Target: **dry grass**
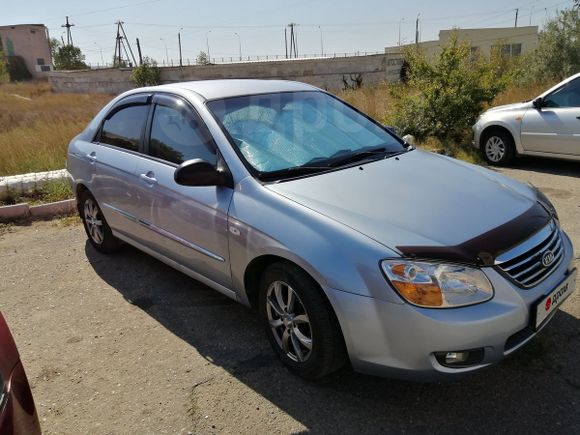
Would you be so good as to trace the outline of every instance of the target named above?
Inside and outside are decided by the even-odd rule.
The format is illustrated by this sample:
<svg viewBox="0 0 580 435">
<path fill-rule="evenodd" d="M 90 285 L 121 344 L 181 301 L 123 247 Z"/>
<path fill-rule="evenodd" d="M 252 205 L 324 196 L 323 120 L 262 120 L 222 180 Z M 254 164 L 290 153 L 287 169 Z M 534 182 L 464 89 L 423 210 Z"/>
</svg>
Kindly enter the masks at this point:
<svg viewBox="0 0 580 435">
<path fill-rule="evenodd" d="M 67 146 L 72 137 L 82 131 L 90 120 L 110 99 L 109 95 L 63 94 L 55 94 L 51 92 L 47 83 L 0 84 L 0 176 L 65 168 Z M 385 83 L 376 86 L 339 92 L 338 96 L 374 118 L 380 120 L 388 119 L 389 112 L 392 108 L 392 97 L 389 91 L 389 85 Z M 511 87 L 496 97 L 491 106 L 511 103 L 531 99 L 550 87 L 554 83 L 544 83 L 532 86 Z M 458 157 L 474 162 L 475 157 L 458 152 Z M 420 145 L 426 148 L 437 148 L 438 144 L 429 142 Z"/>
<path fill-rule="evenodd" d="M 52 93 L 47 83 L 0 84 L 0 176 L 65 168 L 66 149 L 69 142 L 75 135 L 81 132 L 96 113 L 112 98 L 108 95 L 58 94 Z"/>
<path fill-rule="evenodd" d="M 539 83 L 531 85 L 509 87 L 497 96 L 492 103 L 490 107 L 507 104 L 531 100 L 557 83 L 557 81 L 555 82 Z"/>
<path fill-rule="evenodd" d="M 376 86 L 370 87 L 365 87 L 355 90 L 342 91 L 337 94 L 338 97 L 375 119 L 382 120 L 392 107 L 392 97 L 389 92 L 389 86 L 387 83 L 383 83 Z"/>
</svg>

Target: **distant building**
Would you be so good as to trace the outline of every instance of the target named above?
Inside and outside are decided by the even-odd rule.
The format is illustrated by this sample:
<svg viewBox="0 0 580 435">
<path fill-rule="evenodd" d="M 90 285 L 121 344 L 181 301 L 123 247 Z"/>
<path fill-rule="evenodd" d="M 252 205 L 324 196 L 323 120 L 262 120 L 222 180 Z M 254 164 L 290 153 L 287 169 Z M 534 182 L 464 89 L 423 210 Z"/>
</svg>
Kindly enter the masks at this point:
<svg viewBox="0 0 580 435">
<path fill-rule="evenodd" d="M 492 52 L 492 48 L 496 47 L 504 54 L 512 57 L 528 54 L 537 48 L 539 36 L 538 33 L 538 26 L 527 26 L 523 27 L 495 28 L 463 29 L 440 30 L 438 40 L 419 42 L 417 45 L 425 54 L 429 58 L 435 56 L 440 52 L 441 48 L 447 45 L 453 32 L 456 32 L 459 41 L 463 42 L 465 41 L 469 42 L 473 53 L 480 53 L 488 58 Z M 403 64 L 403 53 L 405 48 L 415 46 L 415 44 L 401 45 L 403 46 L 385 47 L 385 53 L 389 55 L 389 59 L 393 66 L 393 70 L 388 72 L 394 81 L 396 74 L 399 74 L 400 70 L 395 68 L 396 63 Z"/>
<path fill-rule="evenodd" d="M 53 69 L 49 41 L 48 30 L 43 24 L 20 24 L 22 25 L 0 26 L 0 46 L 5 56 L 17 56 L 22 57 L 29 71 L 34 78 L 48 77 L 48 73 Z"/>
</svg>

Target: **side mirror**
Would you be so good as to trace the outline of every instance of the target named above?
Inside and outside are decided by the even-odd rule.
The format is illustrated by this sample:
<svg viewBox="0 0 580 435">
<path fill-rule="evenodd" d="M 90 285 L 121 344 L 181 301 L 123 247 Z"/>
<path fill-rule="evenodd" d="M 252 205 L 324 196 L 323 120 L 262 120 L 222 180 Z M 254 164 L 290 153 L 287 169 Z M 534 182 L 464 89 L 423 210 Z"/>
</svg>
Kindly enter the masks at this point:
<svg viewBox="0 0 580 435">
<path fill-rule="evenodd" d="M 202 159 L 194 159 L 183 162 L 175 171 L 174 179 L 177 184 L 187 186 L 220 186 L 233 187 L 233 181 L 230 173 L 224 170 L 219 169 Z"/>
<path fill-rule="evenodd" d="M 406 135 L 402 137 L 402 138 L 405 143 L 405 144 L 407 147 L 408 148 L 414 149 L 416 146 L 416 140 L 414 136 L 409 134 Z"/>
<path fill-rule="evenodd" d="M 532 104 L 535 109 L 540 110 L 545 106 L 544 99 L 541 97 L 536 98 L 538 99 L 533 100 Z"/>
</svg>

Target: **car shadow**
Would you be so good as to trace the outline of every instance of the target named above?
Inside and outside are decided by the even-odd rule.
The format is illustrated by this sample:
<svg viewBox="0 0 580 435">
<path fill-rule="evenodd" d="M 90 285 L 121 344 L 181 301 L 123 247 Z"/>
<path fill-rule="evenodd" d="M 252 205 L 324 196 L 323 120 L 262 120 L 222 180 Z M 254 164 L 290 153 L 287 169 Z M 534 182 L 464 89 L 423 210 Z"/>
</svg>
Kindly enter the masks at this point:
<svg viewBox="0 0 580 435">
<path fill-rule="evenodd" d="M 575 177 L 580 177 L 580 162 L 574 161 L 549 159 L 527 156 L 516 159 L 510 166 L 509 168 L 555 175 L 559 175 Z"/>
<path fill-rule="evenodd" d="M 566 312 L 559 312 L 548 327 L 529 345 L 502 363 L 479 373 L 448 383 L 416 383 L 365 376 L 346 371 L 317 382 L 309 382 L 295 376 L 285 369 L 273 354 L 260 324 L 254 312 L 129 246 L 113 256 L 105 256 L 96 252 L 87 241 L 85 254 L 98 275 L 121 294 L 127 302 L 140 308 L 171 332 L 192 346 L 210 362 L 223 368 L 233 376 L 306 427 L 310 433 L 369 433 L 388 432 L 435 433 L 453 431 L 480 433 L 544 433 L 558 431 L 571 433 L 580 431 L 580 414 L 578 408 L 580 397 L 580 371 L 576 368 L 580 357 L 580 321 Z"/>
</svg>

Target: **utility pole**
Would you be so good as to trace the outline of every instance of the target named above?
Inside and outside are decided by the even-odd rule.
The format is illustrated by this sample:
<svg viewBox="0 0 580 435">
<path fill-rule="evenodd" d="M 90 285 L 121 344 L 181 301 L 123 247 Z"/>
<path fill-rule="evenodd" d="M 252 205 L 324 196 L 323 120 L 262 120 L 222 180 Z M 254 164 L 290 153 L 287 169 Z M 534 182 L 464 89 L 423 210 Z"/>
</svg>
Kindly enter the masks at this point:
<svg viewBox="0 0 580 435">
<path fill-rule="evenodd" d="M 299 25 L 295 23 L 291 23 L 286 26 L 290 28 L 290 57 L 291 59 L 293 54 L 295 59 L 298 55 L 297 44 L 297 34 L 295 31 L 295 27 Z"/>
<path fill-rule="evenodd" d="M 206 33 L 206 45 L 207 51 L 208 63 L 211 63 L 210 47 L 209 44 L 209 33 L 211 33 L 211 30 L 208 30 Z"/>
<path fill-rule="evenodd" d="M 115 47 L 114 60 L 117 64 L 117 66 L 121 66 L 123 63 L 123 51 L 125 54 L 125 56 L 130 67 L 137 64 L 137 63 L 126 35 L 123 25 L 124 23 L 119 20 L 114 24 L 117 24 L 116 44 Z M 131 58 L 128 57 L 130 53 Z"/>
<path fill-rule="evenodd" d="M 404 18 L 405 17 L 401 18 L 399 22 L 398 35 L 398 42 L 399 48 L 401 45 L 401 28 L 402 22 L 406 19 Z"/>
<path fill-rule="evenodd" d="M 287 27 L 284 28 L 285 38 L 285 46 L 286 60 L 288 57 L 288 49 L 287 32 Z"/>
<path fill-rule="evenodd" d="M 66 28 L 67 38 L 67 45 L 73 45 L 72 35 L 71 31 L 71 27 L 75 26 L 75 24 L 69 23 L 69 18 L 70 17 L 66 16 L 66 24 L 61 25 L 62 28 Z"/>
<path fill-rule="evenodd" d="M 517 28 L 518 19 L 519 9 L 515 9 L 515 22 L 514 27 Z"/>
<path fill-rule="evenodd" d="M 529 22 L 529 26 L 533 25 L 532 24 L 532 18 L 534 10 L 534 6 L 532 5 L 530 13 Z"/>
<path fill-rule="evenodd" d="M 420 12 L 417 16 L 416 23 L 415 39 L 415 43 L 418 47 L 419 41 L 419 26 Z"/>
<path fill-rule="evenodd" d="M 318 26 L 318 27 L 320 31 L 320 42 L 321 52 L 321 56 L 324 57 L 324 50 L 323 39 L 323 35 L 322 31 L 321 26 Z"/>
<path fill-rule="evenodd" d="M 184 29 L 182 28 L 180 28 L 178 32 L 178 36 L 179 54 L 179 64 L 181 68 L 183 66 L 182 57 L 182 49 L 180 32 Z"/>
<path fill-rule="evenodd" d="M 242 61 L 242 52 L 241 43 L 241 39 L 240 35 L 237 32 L 233 33 L 237 36 L 238 40 L 239 56 L 239 60 Z"/>
<path fill-rule="evenodd" d="M 138 52 L 139 60 L 139 65 L 142 65 L 143 63 L 142 55 L 139 38 L 136 38 L 136 44 Z"/>
</svg>

